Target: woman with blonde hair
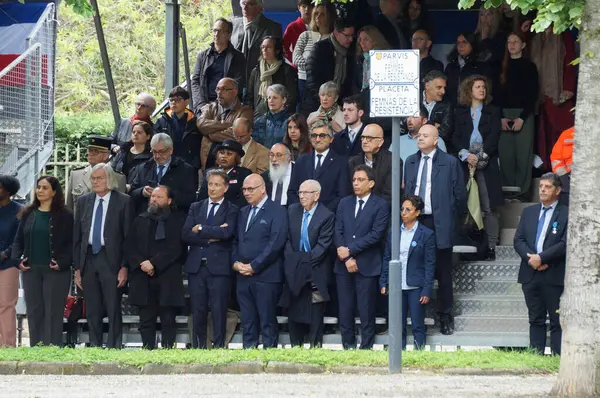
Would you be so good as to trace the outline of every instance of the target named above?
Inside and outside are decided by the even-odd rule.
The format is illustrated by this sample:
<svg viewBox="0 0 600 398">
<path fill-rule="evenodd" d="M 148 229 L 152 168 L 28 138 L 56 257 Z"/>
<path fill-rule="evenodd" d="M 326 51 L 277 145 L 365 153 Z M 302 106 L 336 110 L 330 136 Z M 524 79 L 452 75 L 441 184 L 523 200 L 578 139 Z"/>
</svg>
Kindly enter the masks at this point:
<svg viewBox="0 0 600 398">
<path fill-rule="evenodd" d="M 353 91 L 357 92 L 361 92 L 369 87 L 370 65 L 370 58 L 369 51 L 374 50 L 387 50 L 392 48 L 383 35 L 375 26 L 367 25 L 359 30 L 356 49 L 357 64 L 355 70 L 355 77 L 354 82 L 355 86 Z"/>
</svg>

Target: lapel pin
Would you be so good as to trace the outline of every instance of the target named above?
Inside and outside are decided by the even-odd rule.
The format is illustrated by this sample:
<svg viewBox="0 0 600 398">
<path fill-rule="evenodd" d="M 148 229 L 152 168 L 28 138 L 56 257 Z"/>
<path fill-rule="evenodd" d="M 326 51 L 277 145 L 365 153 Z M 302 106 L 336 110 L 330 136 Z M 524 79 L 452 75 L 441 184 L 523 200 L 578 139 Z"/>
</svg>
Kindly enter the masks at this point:
<svg viewBox="0 0 600 398">
<path fill-rule="evenodd" d="M 417 242 L 416 241 L 412 241 L 411 245 L 412 247 L 416 247 L 417 246 Z"/>
</svg>

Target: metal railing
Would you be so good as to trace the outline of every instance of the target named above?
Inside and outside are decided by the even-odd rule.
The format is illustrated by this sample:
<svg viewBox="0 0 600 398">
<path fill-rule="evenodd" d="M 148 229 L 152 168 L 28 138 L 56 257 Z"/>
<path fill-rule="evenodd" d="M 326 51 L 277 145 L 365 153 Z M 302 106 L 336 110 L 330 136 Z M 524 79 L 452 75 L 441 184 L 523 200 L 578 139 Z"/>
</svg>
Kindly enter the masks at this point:
<svg viewBox="0 0 600 398">
<path fill-rule="evenodd" d="M 66 197 L 66 193 L 69 192 L 69 177 L 72 170 L 81 167 L 85 166 L 88 164 L 86 156 L 82 155 L 87 147 L 81 146 L 81 144 L 74 145 L 72 144 L 66 144 L 62 145 L 57 143 L 53 150 L 52 155 L 48 162 L 44 166 L 42 172 L 45 175 L 51 175 L 59 179 L 60 182 Z"/>
</svg>

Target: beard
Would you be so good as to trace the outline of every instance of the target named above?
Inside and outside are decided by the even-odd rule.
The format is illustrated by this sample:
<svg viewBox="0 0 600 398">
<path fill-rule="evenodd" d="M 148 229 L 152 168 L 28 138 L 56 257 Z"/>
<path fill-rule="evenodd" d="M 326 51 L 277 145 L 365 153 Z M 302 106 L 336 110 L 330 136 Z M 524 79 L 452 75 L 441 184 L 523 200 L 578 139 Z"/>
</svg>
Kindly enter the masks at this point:
<svg viewBox="0 0 600 398">
<path fill-rule="evenodd" d="M 270 162 L 269 174 L 269 178 L 273 181 L 278 181 L 282 180 L 285 176 L 287 172 L 287 168 L 289 167 L 289 164 L 280 164 L 276 167 L 271 163 Z"/>
<path fill-rule="evenodd" d="M 168 206 L 161 206 L 157 204 L 153 203 L 149 203 L 147 211 L 150 215 L 155 216 L 161 216 L 168 212 Z"/>
</svg>

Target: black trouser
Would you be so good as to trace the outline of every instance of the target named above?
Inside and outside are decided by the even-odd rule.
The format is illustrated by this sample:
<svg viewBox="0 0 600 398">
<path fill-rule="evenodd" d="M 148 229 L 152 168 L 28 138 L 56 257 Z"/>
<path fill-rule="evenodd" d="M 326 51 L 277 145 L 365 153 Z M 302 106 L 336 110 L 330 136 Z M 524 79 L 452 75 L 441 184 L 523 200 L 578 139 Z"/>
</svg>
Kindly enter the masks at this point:
<svg viewBox="0 0 600 398">
<path fill-rule="evenodd" d="M 288 318 L 288 324 L 290 340 L 293 347 L 298 346 L 303 346 L 305 337 L 308 333 L 309 343 L 311 347 L 322 347 L 324 328 L 323 318 L 325 310 L 325 303 L 323 302 L 317 303 L 311 304 L 311 323 L 309 324 L 296 322 Z"/>
<path fill-rule="evenodd" d="M 70 278 L 70 271 L 54 271 L 47 267 L 40 267 L 32 266 L 31 270 L 22 273 L 23 283 L 30 339 L 30 346 L 34 346 L 39 344 L 48 345 L 62 346 L 63 320 L 66 299 L 69 293 Z"/>
<path fill-rule="evenodd" d="M 435 277 L 438 281 L 437 309 L 439 317 L 442 318 L 451 319 L 453 306 L 453 278 L 452 274 L 453 268 L 453 263 L 452 259 L 453 251 L 453 247 L 441 249 L 439 247 L 436 251 L 436 264 Z M 434 220 L 432 215 L 422 215 L 419 221 L 425 226 L 435 232 Z"/>
<path fill-rule="evenodd" d="M 528 309 L 529 322 L 530 326 L 530 346 L 542 355 L 545 351 L 547 330 L 546 325 L 546 316 L 550 321 L 550 346 L 553 354 L 560 355 L 561 347 L 562 330 L 560 324 L 559 315 L 556 311 L 559 309 L 560 299 L 565 286 L 550 285 L 546 283 L 542 272 L 536 272 L 530 282 L 522 284 L 522 288 Z"/>
<path fill-rule="evenodd" d="M 91 245 L 88 248 L 85 265 L 82 271 L 82 278 L 84 294 L 86 305 L 86 316 L 89 329 L 90 346 L 101 347 L 103 340 L 103 318 L 105 310 L 108 318 L 109 328 L 106 348 L 116 348 L 120 349 L 122 344 L 122 329 L 121 292 L 118 288 L 117 274 L 110 267 L 104 246 L 98 254 L 92 254 Z"/>
<path fill-rule="evenodd" d="M 176 341 L 176 311 L 175 307 L 167 306 L 160 306 L 158 295 L 150 289 L 148 297 L 148 304 L 145 306 L 139 306 L 140 325 L 138 329 L 142 338 L 143 347 L 151 350 L 156 347 L 156 332 L 157 316 L 160 316 L 161 326 L 161 342 L 163 348 L 173 348 Z"/>
<path fill-rule="evenodd" d="M 345 272 L 335 275 L 338 289 L 339 307 L 339 319 L 338 324 L 342 338 L 342 342 L 344 349 L 352 349 L 356 348 L 355 321 L 355 309 L 358 308 L 361 325 L 361 349 L 371 349 L 374 343 L 376 318 L 375 311 L 375 300 L 378 293 L 378 276 L 372 277 L 363 276 L 359 273 L 352 273 Z"/>
</svg>

